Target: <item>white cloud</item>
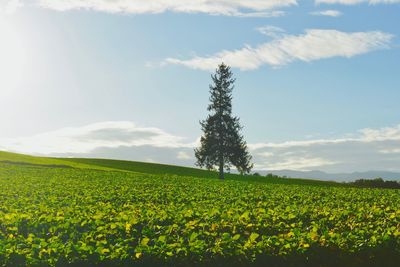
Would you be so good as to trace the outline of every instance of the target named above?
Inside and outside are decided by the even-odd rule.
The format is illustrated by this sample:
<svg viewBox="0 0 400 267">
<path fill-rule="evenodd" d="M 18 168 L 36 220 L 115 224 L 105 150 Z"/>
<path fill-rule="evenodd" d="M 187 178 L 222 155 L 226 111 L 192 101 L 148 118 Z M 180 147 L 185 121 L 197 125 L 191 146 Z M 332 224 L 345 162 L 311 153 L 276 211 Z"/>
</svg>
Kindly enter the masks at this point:
<svg viewBox="0 0 400 267">
<path fill-rule="evenodd" d="M 253 18 L 264 18 L 281 17 L 286 15 L 286 12 L 279 10 L 272 10 L 274 11 L 255 12 L 241 13 L 243 12 L 234 13 L 230 15 L 228 14 L 221 14 L 224 15 L 233 16 L 237 17 L 246 18 L 252 17 Z M 217 15 L 219 14 L 214 14 Z"/>
<path fill-rule="evenodd" d="M 337 10 L 320 10 L 322 11 L 317 11 L 309 13 L 312 15 L 319 16 L 323 16 L 338 17 L 342 15 L 342 12 L 341 12 Z"/>
<path fill-rule="evenodd" d="M 385 154 L 400 154 L 400 148 L 396 149 L 387 149 L 381 150 L 378 152 Z"/>
<path fill-rule="evenodd" d="M 188 160 L 192 159 L 192 157 L 188 152 L 184 151 L 179 151 L 177 155 L 177 159 L 184 160 Z"/>
<path fill-rule="evenodd" d="M 379 129 L 372 129 L 368 128 L 360 130 L 362 134 L 362 139 L 367 142 L 375 141 L 396 140 L 400 140 L 400 125 L 396 127 L 387 127 Z"/>
<path fill-rule="evenodd" d="M 23 6 L 23 4 L 21 0 L 3 0 L 0 4 L 0 14 L 4 12 L 6 14 L 11 14 L 15 13 L 15 12 L 19 7 Z"/>
<path fill-rule="evenodd" d="M 317 158 L 297 157 L 289 157 L 280 162 L 277 162 L 269 164 L 255 164 L 255 168 L 259 170 L 299 170 L 303 171 L 308 170 L 312 170 L 319 167 L 329 165 L 333 165 L 337 162 L 327 160 L 322 158 Z"/>
<path fill-rule="evenodd" d="M 86 126 L 66 128 L 29 137 L 6 139 L 0 139 L 0 150 L 5 150 L 23 153 L 54 156 L 95 157 L 147 161 L 151 159 L 156 162 L 188 166 L 194 166 L 193 148 L 199 146 L 198 142 L 186 142 L 184 138 L 170 134 L 158 128 L 150 127 L 140 127 L 131 122 L 119 121 L 115 122 L 104 122 L 92 124 Z M 376 170 L 385 170 L 400 171 L 400 125 L 378 129 L 362 129 L 356 133 L 339 138 L 331 139 L 321 139 L 301 141 L 291 141 L 276 143 L 248 143 L 257 170 L 280 170 L 284 169 L 299 170 L 320 170 L 330 172 L 346 172 Z"/>
<path fill-rule="evenodd" d="M 254 158 L 257 168 L 261 170 L 281 170 L 285 169 L 298 170 L 315 170 L 315 169 L 333 172 L 345 172 L 379 170 L 391 170 L 400 171 L 398 164 L 400 157 L 400 125 L 393 127 L 389 127 L 378 129 L 361 129 L 357 134 L 353 134 L 349 137 L 333 139 L 325 139 L 301 141 L 290 141 L 279 143 L 250 144 L 249 147 L 255 157 Z"/>
<path fill-rule="evenodd" d="M 315 0 L 315 3 L 318 4 L 337 4 L 350 5 L 354 5 L 363 3 L 367 3 L 371 5 L 382 4 L 393 4 L 400 3 L 400 0 Z"/>
<path fill-rule="evenodd" d="M 263 157 L 272 157 L 274 154 L 271 152 L 260 152 L 262 153 L 258 153 L 257 155 Z"/>
<path fill-rule="evenodd" d="M 348 58 L 375 50 L 388 48 L 394 35 L 378 31 L 362 32 L 354 32 L 348 33 L 335 30 L 311 29 L 300 35 L 284 35 L 271 41 L 255 47 L 247 46 L 241 49 L 232 51 L 224 50 L 211 56 L 203 57 L 197 56 L 191 59 L 185 60 L 170 58 L 165 59 L 162 64 L 176 64 L 185 66 L 190 68 L 204 70 L 214 70 L 219 63 L 223 62 L 233 67 L 243 70 L 253 70 L 265 65 L 276 67 L 285 65 L 295 61 L 303 61 L 308 62 L 316 60 L 337 57 L 344 57 Z M 270 34 L 270 30 L 265 32 Z"/>
<path fill-rule="evenodd" d="M 103 148 L 117 148 L 123 146 L 149 146 L 156 147 L 179 148 L 193 147 L 193 144 L 187 144 L 183 143 L 183 138 L 169 134 L 159 128 L 140 127 L 131 122 L 119 121 L 114 122 L 104 122 L 87 125 L 88 126 L 66 128 L 29 137 L 25 137 L 0 140 L 0 149 L 26 153 L 43 154 L 47 155 L 54 154 L 79 153 L 88 153 L 96 149 Z"/>
<path fill-rule="evenodd" d="M 115 13 L 142 14 L 151 13 L 153 14 L 166 12 L 189 13 L 204 13 L 214 15 L 220 15 L 246 17 L 261 17 L 280 16 L 284 13 L 280 11 L 275 12 L 270 10 L 290 6 L 297 5 L 297 0 L 266 0 L 262 1 L 258 0 L 174 0 L 92 0 L 88 1 L 76 0 L 37 0 L 42 7 L 63 11 L 77 9 L 93 10 L 102 12 Z"/>
<path fill-rule="evenodd" d="M 301 141 L 288 141 L 280 143 L 261 143 L 249 144 L 249 149 L 255 150 L 265 148 L 283 148 L 302 147 L 306 147 L 316 145 L 326 145 L 339 144 L 351 142 L 360 142 L 365 143 L 383 141 L 400 141 L 400 125 L 394 127 L 388 127 L 377 129 L 366 128 L 358 131 L 358 135 L 348 134 L 349 136 L 355 136 L 350 138 L 346 137 L 345 138 L 329 139 L 321 139 Z"/>
<path fill-rule="evenodd" d="M 267 25 L 266 26 L 258 27 L 255 29 L 262 34 L 270 37 L 275 39 L 283 36 L 284 34 L 285 36 L 285 30 L 281 28 L 275 26 Z"/>
</svg>

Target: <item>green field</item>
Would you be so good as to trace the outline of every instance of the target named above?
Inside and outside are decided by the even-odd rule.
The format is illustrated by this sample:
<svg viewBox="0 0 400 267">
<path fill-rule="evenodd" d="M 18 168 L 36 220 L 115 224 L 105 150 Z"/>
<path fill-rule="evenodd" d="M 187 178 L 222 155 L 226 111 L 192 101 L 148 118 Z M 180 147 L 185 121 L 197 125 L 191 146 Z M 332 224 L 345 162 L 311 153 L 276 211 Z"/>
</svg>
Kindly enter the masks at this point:
<svg viewBox="0 0 400 267">
<path fill-rule="evenodd" d="M 400 190 L 360 189 L 332 183 L 298 179 L 268 179 L 264 177 L 229 175 L 225 181 L 216 180 L 216 173 L 196 169 L 156 164 L 95 159 L 63 159 L 43 158 L 0 152 L 0 266 L 247 266 L 251 265 L 268 266 L 397 266 L 400 261 Z"/>
</svg>

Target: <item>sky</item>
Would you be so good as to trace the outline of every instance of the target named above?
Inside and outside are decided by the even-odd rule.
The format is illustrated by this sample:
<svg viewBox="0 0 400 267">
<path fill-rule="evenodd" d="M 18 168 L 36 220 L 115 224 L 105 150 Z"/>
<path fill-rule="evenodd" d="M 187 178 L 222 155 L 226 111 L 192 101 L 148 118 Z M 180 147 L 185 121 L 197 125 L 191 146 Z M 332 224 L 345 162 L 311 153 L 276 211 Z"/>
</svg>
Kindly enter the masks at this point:
<svg viewBox="0 0 400 267">
<path fill-rule="evenodd" d="M 233 111 L 240 119 L 256 170 L 320 170 L 328 172 L 346 172 L 375 170 L 400 171 L 400 27 L 400 0 L 196 0 L 0 0 L 0 149 L 37 155 L 111 158 L 194 166 L 193 148 L 197 146 L 201 132 L 199 121 L 206 118 L 209 93 L 210 76 L 221 61 L 231 66 L 236 80 L 233 96 Z"/>
</svg>

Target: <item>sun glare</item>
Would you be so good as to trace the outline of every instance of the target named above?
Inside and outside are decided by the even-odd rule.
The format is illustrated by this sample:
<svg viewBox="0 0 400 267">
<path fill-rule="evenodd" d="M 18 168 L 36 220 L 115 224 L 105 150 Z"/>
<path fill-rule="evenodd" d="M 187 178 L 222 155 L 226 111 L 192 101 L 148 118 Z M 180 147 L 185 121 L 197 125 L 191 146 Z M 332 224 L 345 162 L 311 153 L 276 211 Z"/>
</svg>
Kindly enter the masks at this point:
<svg viewBox="0 0 400 267">
<path fill-rule="evenodd" d="M 4 96 L 9 94 L 16 89 L 17 85 L 23 78 L 23 69 L 25 61 L 25 52 L 23 46 L 22 39 L 20 34 L 12 24 L 0 18 L 0 95 Z"/>
</svg>

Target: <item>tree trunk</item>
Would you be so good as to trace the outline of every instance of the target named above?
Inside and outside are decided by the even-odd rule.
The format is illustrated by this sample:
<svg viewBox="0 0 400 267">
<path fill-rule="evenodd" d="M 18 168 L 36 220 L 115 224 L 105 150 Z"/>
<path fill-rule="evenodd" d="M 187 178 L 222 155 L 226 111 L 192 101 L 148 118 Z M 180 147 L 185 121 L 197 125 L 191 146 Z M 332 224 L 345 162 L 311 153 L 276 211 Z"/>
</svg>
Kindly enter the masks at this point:
<svg viewBox="0 0 400 267">
<path fill-rule="evenodd" d="M 223 160 L 220 160 L 219 169 L 219 177 L 222 181 L 224 178 L 224 167 Z"/>
</svg>

